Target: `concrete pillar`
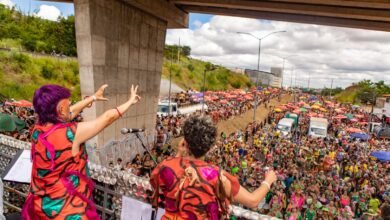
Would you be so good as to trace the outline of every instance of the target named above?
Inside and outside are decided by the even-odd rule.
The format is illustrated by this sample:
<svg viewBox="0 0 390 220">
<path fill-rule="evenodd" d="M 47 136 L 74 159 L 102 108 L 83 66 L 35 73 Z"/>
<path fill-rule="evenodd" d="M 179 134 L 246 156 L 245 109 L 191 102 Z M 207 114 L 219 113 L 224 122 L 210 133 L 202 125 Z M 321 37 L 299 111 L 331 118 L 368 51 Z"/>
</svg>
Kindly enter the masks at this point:
<svg viewBox="0 0 390 220">
<path fill-rule="evenodd" d="M 167 21 L 145 12 L 138 8 L 119 0 L 75 0 L 76 30 L 77 47 L 80 72 L 81 91 L 83 96 L 92 94 L 102 85 L 107 83 L 109 87 L 105 92 L 109 102 L 98 102 L 84 112 L 85 120 L 93 120 L 107 110 L 111 109 L 128 100 L 129 96 L 129 89 L 132 84 L 138 84 L 142 101 L 131 109 L 119 120 L 87 143 L 91 146 L 102 146 L 112 139 L 121 139 L 120 129 L 124 127 L 135 128 L 145 128 L 150 131 L 154 129 L 157 105 L 160 86 L 162 64 L 163 60 L 163 51 L 167 26 Z"/>
</svg>

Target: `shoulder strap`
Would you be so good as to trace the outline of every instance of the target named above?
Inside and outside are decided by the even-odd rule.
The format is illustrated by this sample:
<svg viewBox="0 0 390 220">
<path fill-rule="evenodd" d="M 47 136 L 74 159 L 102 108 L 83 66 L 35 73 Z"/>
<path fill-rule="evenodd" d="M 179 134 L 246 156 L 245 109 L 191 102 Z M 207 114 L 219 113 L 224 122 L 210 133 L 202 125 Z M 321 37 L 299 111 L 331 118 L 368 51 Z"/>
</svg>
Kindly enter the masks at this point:
<svg viewBox="0 0 390 220">
<path fill-rule="evenodd" d="M 55 164 L 55 148 L 51 143 L 46 140 L 46 136 L 47 137 L 52 134 L 55 130 L 67 127 L 73 126 L 76 123 L 67 123 L 65 124 L 59 124 L 55 125 L 49 129 L 49 130 L 44 133 L 39 135 L 38 138 L 39 141 L 46 147 L 50 154 L 51 166 L 50 170 L 53 171 Z M 31 152 L 35 152 L 35 145 L 34 148 Z"/>
</svg>

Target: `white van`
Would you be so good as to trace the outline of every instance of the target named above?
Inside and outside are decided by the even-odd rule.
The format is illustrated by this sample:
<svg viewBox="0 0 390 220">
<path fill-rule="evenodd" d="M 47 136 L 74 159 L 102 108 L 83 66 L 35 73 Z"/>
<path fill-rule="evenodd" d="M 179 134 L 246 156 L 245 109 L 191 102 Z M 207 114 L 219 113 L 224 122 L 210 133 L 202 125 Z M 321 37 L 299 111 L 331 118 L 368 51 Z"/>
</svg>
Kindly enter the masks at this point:
<svg viewBox="0 0 390 220">
<path fill-rule="evenodd" d="M 282 136 L 286 136 L 292 132 L 295 120 L 291 118 L 284 118 L 280 120 L 277 125 L 277 129 L 284 135 Z"/>
<path fill-rule="evenodd" d="M 180 108 L 179 109 L 177 103 L 173 102 L 165 101 L 160 101 L 158 105 L 157 114 L 160 116 L 167 116 L 169 112 L 169 103 L 170 105 L 170 111 L 171 115 L 175 116 L 180 115 L 188 115 L 193 113 L 197 111 L 201 111 L 202 109 L 202 104 L 200 104 L 192 105 Z M 204 106 L 203 105 L 205 112 L 208 108 L 208 107 L 205 103 Z"/>
<path fill-rule="evenodd" d="M 327 137 L 328 120 L 324 118 L 319 118 L 313 117 L 311 118 L 310 119 L 310 125 L 308 135 L 314 137 L 320 137 L 322 138 Z"/>
</svg>

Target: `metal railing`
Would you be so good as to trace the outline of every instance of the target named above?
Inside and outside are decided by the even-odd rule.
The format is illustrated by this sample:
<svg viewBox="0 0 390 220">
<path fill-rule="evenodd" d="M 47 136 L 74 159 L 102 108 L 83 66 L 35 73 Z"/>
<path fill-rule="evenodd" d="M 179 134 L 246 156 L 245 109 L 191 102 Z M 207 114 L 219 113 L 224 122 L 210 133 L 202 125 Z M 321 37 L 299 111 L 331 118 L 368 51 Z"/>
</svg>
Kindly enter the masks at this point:
<svg viewBox="0 0 390 220">
<path fill-rule="evenodd" d="M 102 220 L 113 220 L 120 219 L 122 208 L 122 196 L 130 197 L 146 203 L 150 203 L 150 197 L 153 191 L 148 178 L 140 177 L 132 174 L 127 171 L 121 171 L 105 167 L 97 164 L 89 163 L 91 178 L 95 181 L 94 200 L 99 214 Z M 4 181 L 4 205 L 5 213 L 9 213 L 20 212 L 26 197 L 28 191 L 29 185 L 26 184 Z M 0 134 L 0 171 L 3 172 L 6 167 L 11 161 L 18 151 L 31 148 L 29 143 L 17 140 L 11 137 Z M 230 206 L 231 214 L 242 218 L 254 220 L 267 219 L 278 219 L 247 210 L 237 206 Z"/>
</svg>

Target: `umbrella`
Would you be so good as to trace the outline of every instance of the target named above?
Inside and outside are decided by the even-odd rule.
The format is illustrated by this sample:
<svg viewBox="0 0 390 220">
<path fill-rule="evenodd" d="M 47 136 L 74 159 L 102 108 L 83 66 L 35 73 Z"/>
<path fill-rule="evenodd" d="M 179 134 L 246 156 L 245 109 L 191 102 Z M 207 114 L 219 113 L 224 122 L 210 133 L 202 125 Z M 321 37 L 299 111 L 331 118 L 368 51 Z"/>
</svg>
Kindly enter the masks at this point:
<svg viewBox="0 0 390 220">
<path fill-rule="evenodd" d="M 338 115 L 333 118 L 335 119 L 344 119 L 348 118 L 344 115 Z"/>
<path fill-rule="evenodd" d="M 324 108 L 319 108 L 319 110 L 323 112 L 327 112 L 328 111 Z"/>
<path fill-rule="evenodd" d="M 360 108 L 360 106 L 358 105 L 353 105 L 352 108 Z"/>
<path fill-rule="evenodd" d="M 317 115 L 317 113 L 311 112 L 307 114 L 309 115 L 307 116 L 312 117 L 316 117 Z"/>
<path fill-rule="evenodd" d="M 368 140 L 370 136 L 368 134 L 364 133 L 352 133 L 351 132 L 350 137 L 363 140 L 363 141 L 367 141 Z"/>
<path fill-rule="evenodd" d="M 375 151 L 371 153 L 371 157 L 372 156 L 376 158 L 381 161 L 390 161 L 390 152 L 388 151 Z"/>
<path fill-rule="evenodd" d="M 362 115 L 356 114 L 355 117 L 358 118 L 364 118 L 364 115 Z"/>
<path fill-rule="evenodd" d="M 359 119 L 353 118 L 349 120 L 352 122 L 358 122 L 358 120 Z"/>
<path fill-rule="evenodd" d="M 316 105 L 311 106 L 312 109 L 320 109 L 320 106 Z"/>
<path fill-rule="evenodd" d="M 220 100 L 220 104 L 227 104 L 229 102 L 226 100 Z"/>
<path fill-rule="evenodd" d="M 247 100 L 253 100 L 253 96 L 249 95 L 245 95 L 244 98 Z"/>
<path fill-rule="evenodd" d="M 277 112 L 282 112 L 282 109 L 278 108 L 275 108 L 274 111 Z"/>
<path fill-rule="evenodd" d="M 19 100 L 21 101 L 17 101 L 10 103 L 7 104 L 15 106 L 20 107 L 32 107 L 32 103 L 26 100 Z"/>
<path fill-rule="evenodd" d="M 300 109 L 296 109 L 292 111 L 294 112 L 292 113 L 299 114 L 300 114 L 301 110 Z"/>
<path fill-rule="evenodd" d="M 305 108 L 300 108 L 300 111 L 305 112 L 307 112 L 307 109 Z"/>
<path fill-rule="evenodd" d="M 8 114 L 0 113 L 0 132 L 8 132 L 19 131 L 26 127 L 26 123 L 22 120 L 14 116 Z"/>
<path fill-rule="evenodd" d="M 362 133 L 362 130 L 357 128 L 349 128 L 345 131 L 352 133 Z"/>
<path fill-rule="evenodd" d="M 340 114 L 344 112 L 342 109 L 335 109 L 336 112 Z"/>
<path fill-rule="evenodd" d="M 354 117 L 353 114 L 345 114 L 345 115 L 348 119 L 352 119 Z"/>
</svg>

